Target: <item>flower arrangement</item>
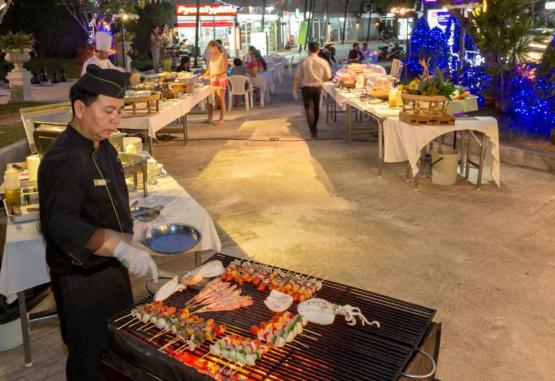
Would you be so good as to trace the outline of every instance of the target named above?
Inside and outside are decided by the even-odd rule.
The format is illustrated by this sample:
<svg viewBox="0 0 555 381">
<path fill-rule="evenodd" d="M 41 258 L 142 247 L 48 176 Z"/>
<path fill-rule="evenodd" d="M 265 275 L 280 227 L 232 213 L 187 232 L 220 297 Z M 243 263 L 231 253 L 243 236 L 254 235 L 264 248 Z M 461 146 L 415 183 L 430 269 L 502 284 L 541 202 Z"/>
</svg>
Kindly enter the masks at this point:
<svg viewBox="0 0 555 381">
<path fill-rule="evenodd" d="M 444 96 L 449 99 L 453 99 L 454 96 L 458 96 L 463 93 L 465 93 L 464 88 L 455 86 L 451 81 L 444 78 L 441 70 L 436 70 L 434 75 L 430 75 L 429 65 L 429 61 L 422 59 L 419 62 L 423 69 L 423 73 L 409 83 L 406 87 L 402 88 L 403 92 L 412 95 L 435 96 Z"/>
<path fill-rule="evenodd" d="M 21 32 L 14 33 L 10 31 L 6 34 L 0 36 L 0 51 L 5 52 L 12 50 L 19 50 L 22 52 L 26 49 L 32 49 L 34 42 L 34 38 L 32 34 L 28 34 Z"/>
</svg>

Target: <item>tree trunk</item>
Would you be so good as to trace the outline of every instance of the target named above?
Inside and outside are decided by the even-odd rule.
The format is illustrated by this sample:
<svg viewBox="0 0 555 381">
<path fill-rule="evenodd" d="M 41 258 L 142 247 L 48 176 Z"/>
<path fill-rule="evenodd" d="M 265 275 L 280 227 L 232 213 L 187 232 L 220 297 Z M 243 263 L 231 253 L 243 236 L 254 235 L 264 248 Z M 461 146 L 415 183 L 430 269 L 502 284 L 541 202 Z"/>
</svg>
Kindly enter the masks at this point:
<svg viewBox="0 0 555 381">
<path fill-rule="evenodd" d="M 3 19 L 7 13 L 10 6 L 13 2 L 13 0 L 6 0 L 5 4 L 6 4 L 4 8 L 0 11 L 0 24 L 2 23 Z"/>
</svg>

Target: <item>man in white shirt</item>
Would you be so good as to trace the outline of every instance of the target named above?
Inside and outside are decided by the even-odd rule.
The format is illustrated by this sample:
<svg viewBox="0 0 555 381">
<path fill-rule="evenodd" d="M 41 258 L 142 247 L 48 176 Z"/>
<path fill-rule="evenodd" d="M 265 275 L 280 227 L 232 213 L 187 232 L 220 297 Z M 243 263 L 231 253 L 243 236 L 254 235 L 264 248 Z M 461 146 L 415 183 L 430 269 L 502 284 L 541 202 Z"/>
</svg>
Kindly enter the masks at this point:
<svg viewBox="0 0 555 381">
<path fill-rule="evenodd" d="M 317 125 L 319 117 L 319 110 L 322 86 L 323 82 L 330 80 L 332 76 L 330 66 L 327 61 L 318 56 L 320 50 L 317 42 L 311 42 L 308 46 L 309 54 L 307 58 L 298 63 L 293 85 L 293 97 L 298 100 L 298 88 L 300 82 L 302 89 L 302 94 L 305 111 L 312 138 L 318 138 Z"/>
<path fill-rule="evenodd" d="M 108 33 L 104 32 L 96 32 L 96 43 L 95 52 L 93 56 L 84 62 L 81 74 L 82 77 L 87 71 L 87 66 L 91 64 L 95 64 L 102 69 L 114 69 L 122 71 L 126 71 L 124 69 L 116 66 L 111 62 L 108 58 L 110 54 L 112 45 L 112 37 Z"/>
</svg>

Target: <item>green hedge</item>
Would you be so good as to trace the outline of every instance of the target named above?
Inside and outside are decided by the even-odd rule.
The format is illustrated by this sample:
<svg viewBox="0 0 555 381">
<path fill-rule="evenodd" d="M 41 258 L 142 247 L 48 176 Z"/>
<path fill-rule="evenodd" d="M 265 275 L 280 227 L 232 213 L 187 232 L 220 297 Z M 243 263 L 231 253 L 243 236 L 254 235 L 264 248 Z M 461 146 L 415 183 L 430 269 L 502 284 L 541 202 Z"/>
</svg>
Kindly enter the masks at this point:
<svg viewBox="0 0 555 381">
<path fill-rule="evenodd" d="M 82 66 L 82 65 L 77 59 L 61 59 L 39 58 L 33 58 L 23 66 L 32 72 L 40 72 L 45 66 L 49 76 L 52 72 L 64 69 L 67 77 L 70 78 L 79 78 Z M 0 78 L 5 79 L 7 73 L 12 69 L 13 65 L 8 63 L 3 58 L 0 62 Z M 6 65 L 9 67 L 6 72 Z"/>
</svg>

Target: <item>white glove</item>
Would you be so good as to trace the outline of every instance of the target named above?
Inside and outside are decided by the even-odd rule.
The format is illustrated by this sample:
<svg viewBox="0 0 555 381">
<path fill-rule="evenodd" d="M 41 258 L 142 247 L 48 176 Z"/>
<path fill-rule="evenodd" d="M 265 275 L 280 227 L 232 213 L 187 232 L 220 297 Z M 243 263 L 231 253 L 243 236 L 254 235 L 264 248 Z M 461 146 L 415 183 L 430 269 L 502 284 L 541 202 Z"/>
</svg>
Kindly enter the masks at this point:
<svg viewBox="0 0 555 381">
<path fill-rule="evenodd" d="M 113 256 L 119 260 L 124 266 L 128 268 L 131 273 L 141 277 L 145 276 L 149 270 L 151 271 L 153 280 L 158 280 L 158 269 L 156 264 L 148 253 L 125 243 L 122 240 L 116 247 L 114 251 Z"/>
<path fill-rule="evenodd" d="M 149 239 L 151 237 L 152 227 L 152 223 L 150 222 L 143 222 L 138 220 L 134 220 L 133 225 L 133 236 L 132 241 L 135 242 L 142 243 L 145 239 Z"/>
</svg>

